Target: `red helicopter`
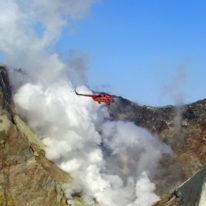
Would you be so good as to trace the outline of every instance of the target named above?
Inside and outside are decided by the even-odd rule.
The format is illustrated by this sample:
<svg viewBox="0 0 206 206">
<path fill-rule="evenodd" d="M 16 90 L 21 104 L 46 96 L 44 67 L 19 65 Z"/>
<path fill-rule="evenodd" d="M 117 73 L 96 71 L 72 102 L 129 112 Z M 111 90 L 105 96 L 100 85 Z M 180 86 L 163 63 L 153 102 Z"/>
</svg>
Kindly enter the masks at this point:
<svg viewBox="0 0 206 206">
<path fill-rule="evenodd" d="M 93 94 L 95 95 L 91 94 L 83 94 L 77 93 L 76 89 L 75 91 L 76 95 L 90 97 L 95 101 L 99 103 L 99 104 L 103 102 L 108 104 L 109 106 L 113 101 L 113 99 L 111 95 L 105 93 Z"/>
</svg>

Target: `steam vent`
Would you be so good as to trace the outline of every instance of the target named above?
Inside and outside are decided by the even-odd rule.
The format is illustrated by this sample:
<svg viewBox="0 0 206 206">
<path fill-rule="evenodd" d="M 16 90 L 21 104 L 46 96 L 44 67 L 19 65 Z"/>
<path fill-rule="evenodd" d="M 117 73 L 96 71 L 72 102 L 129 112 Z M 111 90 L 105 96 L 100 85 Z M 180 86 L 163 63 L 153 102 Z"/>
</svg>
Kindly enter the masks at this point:
<svg viewBox="0 0 206 206">
<path fill-rule="evenodd" d="M 158 135 L 162 141 L 171 146 L 173 153 L 171 156 L 166 156 L 162 159 L 155 175 L 152 180 L 156 185 L 156 192 L 160 197 L 160 201 L 154 204 L 154 206 L 206 206 L 206 106 L 206 100 L 202 100 L 197 102 L 179 107 L 170 106 L 160 107 L 152 107 L 136 104 L 120 97 L 114 97 L 114 103 L 108 107 L 110 115 L 114 120 L 131 121 L 137 125 L 147 129 L 154 134 Z M 66 196 L 62 188 L 63 183 L 72 183 L 73 179 L 45 157 L 44 146 L 41 141 L 31 130 L 16 112 L 14 103 L 12 99 L 12 92 L 6 67 L 0 65 L 0 206 L 69 206 Z M 81 194 L 76 194 L 70 198 L 74 198 L 75 206 L 88 206 L 81 202 Z"/>
</svg>

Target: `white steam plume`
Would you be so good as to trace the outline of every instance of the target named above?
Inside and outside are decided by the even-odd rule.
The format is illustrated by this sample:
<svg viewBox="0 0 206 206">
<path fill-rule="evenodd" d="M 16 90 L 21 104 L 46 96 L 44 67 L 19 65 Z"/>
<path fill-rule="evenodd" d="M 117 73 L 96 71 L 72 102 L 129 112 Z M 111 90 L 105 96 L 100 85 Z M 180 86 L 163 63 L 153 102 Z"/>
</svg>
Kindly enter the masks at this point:
<svg viewBox="0 0 206 206">
<path fill-rule="evenodd" d="M 187 64 L 185 63 L 183 64 L 182 64 L 178 67 L 175 75 L 171 81 L 163 88 L 163 96 L 168 96 L 172 98 L 175 102 L 176 105 L 183 105 L 184 101 L 184 96 L 181 88 L 185 83 L 187 76 Z"/>
<path fill-rule="evenodd" d="M 176 109 L 174 118 L 173 122 L 174 122 L 173 134 L 179 135 L 178 136 L 180 144 L 184 140 L 182 135 L 181 134 L 182 116 L 183 110 L 184 112 L 184 94 L 182 88 L 184 85 L 186 81 L 187 77 L 187 67 L 190 62 L 186 62 L 184 63 L 183 63 L 178 67 L 174 77 L 171 80 L 167 85 L 166 84 L 163 91 L 163 95 L 171 97 L 175 102 L 176 106 Z"/>
<path fill-rule="evenodd" d="M 169 149 L 167 146 L 159 142 L 159 140 L 144 129 L 140 128 L 129 122 L 115 122 L 108 120 L 108 115 L 104 107 L 95 104 L 89 99 L 79 98 L 79 96 L 75 96 L 69 84 L 65 82 L 60 82 L 49 86 L 49 88 L 44 88 L 40 85 L 26 84 L 20 88 L 19 92 L 15 96 L 15 100 L 19 107 L 19 111 L 28 121 L 30 126 L 42 137 L 44 142 L 47 146 L 46 151 L 47 157 L 57 162 L 61 168 L 70 173 L 77 179 L 82 186 L 84 193 L 92 197 L 105 206 L 120 206 L 135 205 L 148 206 L 159 198 L 154 193 L 155 186 L 150 182 L 149 177 L 152 177 L 155 169 L 163 153 L 168 153 Z M 88 94 L 88 89 L 84 87 L 80 87 L 77 89 Z"/>
<path fill-rule="evenodd" d="M 95 0 L 30 0 L 26 1 L 18 0 L 10 0 L 6 1 L 0 0 L 0 8 L 1 12 L 0 17 L 0 49 L 5 55 L 5 63 L 17 68 L 22 68 L 27 69 L 28 72 L 32 74 L 33 79 L 38 80 L 45 83 L 55 81 L 55 78 L 63 71 L 65 66 L 61 61 L 57 53 L 49 53 L 47 49 L 54 45 L 61 33 L 62 28 L 66 25 L 67 21 L 80 17 L 87 12 L 88 9 Z M 38 31 L 40 27 L 40 31 Z"/>
<path fill-rule="evenodd" d="M 95 104 L 91 99 L 77 96 L 75 95 L 72 83 L 65 76 L 68 66 L 71 71 L 73 65 L 68 65 L 63 62 L 58 54 L 49 52 L 49 48 L 57 41 L 63 27 L 70 18 L 78 18 L 85 14 L 93 2 L 92 0 L 38 0 L 32 1 L 10 0 L 6 1 L 0 0 L 0 8 L 2 12 L 0 14 L 0 49 L 5 55 L 5 62 L 14 67 L 26 69 L 30 76 L 19 89 L 15 96 L 15 101 L 21 115 L 25 117 L 32 128 L 39 134 L 46 146 L 46 154 L 48 158 L 54 161 L 64 170 L 71 173 L 76 179 L 76 183 L 73 187 L 87 197 L 95 198 L 95 200 L 103 206 L 149 206 L 159 198 L 155 193 L 155 186 L 150 180 L 155 173 L 155 169 L 163 153 L 170 153 L 170 149 L 147 131 L 134 125 L 132 122 L 117 122 L 109 120 L 109 116 L 107 112 L 106 107 Z M 70 185 L 65 187 L 68 197 L 72 194 L 72 186 Z M 77 89 L 82 92 L 90 93 L 87 87 L 81 86 Z M 36 31 L 39 26 L 43 29 L 42 33 Z M 81 69 L 85 67 L 80 63 Z M 79 65 L 76 61 L 74 65 Z"/>
</svg>

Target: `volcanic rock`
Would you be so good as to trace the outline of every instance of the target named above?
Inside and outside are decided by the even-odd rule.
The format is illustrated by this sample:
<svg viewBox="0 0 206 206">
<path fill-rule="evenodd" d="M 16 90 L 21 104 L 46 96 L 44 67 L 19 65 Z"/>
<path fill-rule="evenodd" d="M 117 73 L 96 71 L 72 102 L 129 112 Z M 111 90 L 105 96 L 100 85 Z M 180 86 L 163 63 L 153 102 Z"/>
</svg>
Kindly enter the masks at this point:
<svg viewBox="0 0 206 206">
<path fill-rule="evenodd" d="M 61 186 L 64 183 L 68 183 L 72 181 L 71 177 L 60 169 L 52 162 L 45 158 L 44 146 L 40 140 L 31 130 L 23 120 L 16 114 L 14 105 L 12 99 L 11 87 L 10 86 L 7 71 L 5 67 L 1 66 L 0 69 L 0 205 L 3 206 L 67 206 L 67 200 Z"/>
<path fill-rule="evenodd" d="M 182 206 L 200 206 L 203 193 L 205 195 L 206 175 L 206 170 L 204 166 L 206 163 L 206 99 L 198 101 L 194 103 L 184 105 L 174 106 L 154 107 L 142 105 L 132 102 L 121 97 L 114 97 L 114 103 L 108 108 L 111 116 L 114 120 L 131 121 L 137 125 L 146 128 L 161 139 L 165 143 L 171 146 L 173 152 L 172 156 L 163 157 L 160 163 L 156 173 L 153 179 L 156 185 L 156 191 L 163 199 L 155 205 L 157 206 L 163 205 Z M 193 192 L 193 196 L 189 194 Z"/>
</svg>

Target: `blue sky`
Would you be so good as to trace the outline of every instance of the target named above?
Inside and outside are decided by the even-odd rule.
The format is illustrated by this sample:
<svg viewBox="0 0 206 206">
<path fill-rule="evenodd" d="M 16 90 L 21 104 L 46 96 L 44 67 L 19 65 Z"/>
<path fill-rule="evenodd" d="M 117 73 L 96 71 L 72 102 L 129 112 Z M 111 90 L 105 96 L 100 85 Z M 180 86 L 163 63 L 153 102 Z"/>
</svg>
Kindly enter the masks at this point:
<svg viewBox="0 0 206 206">
<path fill-rule="evenodd" d="M 103 0 L 99 3 L 95 3 L 86 17 L 65 28 L 59 41 L 55 48 L 65 58 L 71 48 L 79 50 L 87 55 L 89 59 L 88 70 L 87 75 L 90 88 L 96 90 L 110 92 L 140 103 L 151 105 L 157 105 L 174 104 L 176 101 L 176 96 L 181 96 L 181 99 L 186 103 L 192 102 L 206 97 L 206 86 L 205 82 L 206 70 L 206 11 L 206 2 L 202 0 L 144 0 Z M 166 93 L 165 88 L 169 89 Z"/>
</svg>

